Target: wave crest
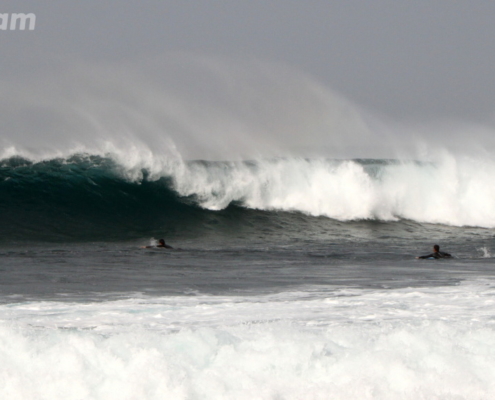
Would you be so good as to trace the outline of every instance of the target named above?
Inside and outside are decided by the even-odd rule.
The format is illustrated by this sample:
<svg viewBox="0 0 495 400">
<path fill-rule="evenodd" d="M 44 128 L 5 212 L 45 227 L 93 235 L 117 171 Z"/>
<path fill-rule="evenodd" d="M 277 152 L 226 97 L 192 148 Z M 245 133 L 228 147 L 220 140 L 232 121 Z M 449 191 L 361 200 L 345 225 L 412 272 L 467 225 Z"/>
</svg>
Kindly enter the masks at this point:
<svg viewBox="0 0 495 400">
<path fill-rule="evenodd" d="M 324 216 L 343 221 L 363 219 L 375 219 L 385 221 L 407 219 L 421 222 L 463 226 L 495 227 L 495 185 L 492 178 L 495 173 L 495 163 L 485 160 L 475 160 L 467 158 L 457 159 L 444 153 L 436 163 L 386 160 L 327 160 L 283 159 L 238 163 L 191 163 L 184 166 L 174 177 L 175 190 L 183 196 L 197 196 L 199 204 L 205 208 L 213 210 L 223 209 L 233 202 L 237 202 L 248 208 L 263 210 L 294 211 L 314 216 Z"/>
<path fill-rule="evenodd" d="M 149 163 L 153 168 L 139 167 L 139 163 L 128 169 L 111 157 L 83 155 L 35 162 L 13 156 L 0 162 L 0 213 L 3 221 L 0 231 L 0 237 L 39 235 L 79 236 L 86 231 L 88 237 L 101 236 L 141 236 L 156 232 L 182 232 L 206 225 L 212 230 L 211 219 L 222 213 L 233 211 L 228 218 L 237 220 L 238 226 L 250 219 L 250 210 L 260 210 L 268 216 L 274 212 L 288 212 L 343 221 L 366 220 L 393 221 L 404 219 L 419 222 L 458 226 L 495 227 L 495 185 L 492 178 L 495 174 L 495 163 L 489 160 L 456 158 L 444 153 L 436 163 L 392 160 L 337 160 L 290 158 L 236 162 L 178 161 Z"/>
</svg>

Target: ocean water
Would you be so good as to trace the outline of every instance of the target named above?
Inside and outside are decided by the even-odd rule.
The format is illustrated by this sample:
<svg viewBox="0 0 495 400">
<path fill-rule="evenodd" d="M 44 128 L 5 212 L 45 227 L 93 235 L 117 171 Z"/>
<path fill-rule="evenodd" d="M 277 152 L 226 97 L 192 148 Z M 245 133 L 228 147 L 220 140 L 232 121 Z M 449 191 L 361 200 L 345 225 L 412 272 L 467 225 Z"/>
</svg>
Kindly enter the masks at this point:
<svg viewBox="0 0 495 400">
<path fill-rule="evenodd" d="M 494 164 L 490 159 L 444 156 L 436 162 L 403 161 L 398 160 L 275 158 L 233 162 L 173 161 L 130 167 L 113 155 L 91 155 L 86 153 L 56 158 L 29 159 L 18 156 L 4 157 L 0 166 L 0 399 L 410 399 L 489 399 L 495 397 L 495 203 Z M 455 256 L 451 259 L 428 261 L 414 258 L 430 252 L 434 243 Z M 163 237 L 174 249 L 142 249 Z"/>
</svg>

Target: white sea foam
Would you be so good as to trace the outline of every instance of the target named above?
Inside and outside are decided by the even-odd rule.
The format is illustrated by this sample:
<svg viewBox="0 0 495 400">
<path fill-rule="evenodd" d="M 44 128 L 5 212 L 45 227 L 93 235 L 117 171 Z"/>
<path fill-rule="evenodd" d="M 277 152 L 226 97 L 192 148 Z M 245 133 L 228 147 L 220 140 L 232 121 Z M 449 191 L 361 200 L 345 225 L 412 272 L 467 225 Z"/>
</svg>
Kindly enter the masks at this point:
<svg viewBox="0 0 495 400">
<path fill-rule="evenodd" d="M 482 257 L 485 258 L 491 258 L 492 256 L 488 248 L 485 246 L 486 247 L 482 247 L 479 249 L 477 249 L 483 253 Z"/>
<path fill-rule="evenodd" d="M 183 165 L 178 169 L 171 171 L 178 193 L 185 196 L 195 195 L 203 207 L 214 210 L 223 209 L 232 202 L 239 202 L 247 207 L 264 210 L 298 211 L 316 216 L 325 216 L 339 220 L 374 219 L 389 221 L 401 218 L 424 222 L 463 226 L 495 227 L 495 184 L 492 178 L 495 174 L 495 162 L 488 159 L 474 159 L 467 157 L 456 157 L 445 152 L 440 154 L 434 163 L 403 162 L 377 166 L 374 172 L 362 164 L 355 161 L 343 161 L 311 160 L 292 158 L 267 161 L 259 161 L 254 164 L 226 163 L 213 165 L 198 163 Z"/>
<path fill-rule="evenodd" d="M 495 396 L 495 322 L 492 317 L 495 289 L 489 281 L 444 288 L 404 289 L 389 291 L 356 290 L 324 291 L 308 288 L 300 292 L 251 297 L 233 296 L 197 296 L 154 298 L 139 296 L 122 300 L 88 303 L 34 302 L 4 305 L 0 307 L 0 352 L 2 356 L 0 397 L 8 399 L 233 399 L 329 399 L 487 399 Z"/>
</svg>

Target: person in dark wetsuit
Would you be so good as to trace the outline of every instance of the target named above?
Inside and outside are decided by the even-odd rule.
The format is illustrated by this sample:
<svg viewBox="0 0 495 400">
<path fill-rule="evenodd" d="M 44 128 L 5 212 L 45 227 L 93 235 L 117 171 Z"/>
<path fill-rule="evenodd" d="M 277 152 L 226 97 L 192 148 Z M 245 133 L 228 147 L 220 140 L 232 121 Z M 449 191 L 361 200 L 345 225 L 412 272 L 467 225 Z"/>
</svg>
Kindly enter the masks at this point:
<svg viewBox="0 0 495 400">
<path fill-rule="evenodd" d="M 164 240 L 165 239 L 159 239 L 158 244 L 155 246 L 144 246 L 141 248 L 160 248 L 173 249 L 173 247 L 166 244 Z"/>
<path fill-rule="evenodd" d="M 433 258 L 437 259 L 444 258 L 451 258 L 452 256 L 451 254 L 444 252 L 440 252 L 440 249 L 439 245 L 435 245 L 434 244 L 433 249 L 434 252 L 428 255 L 421 256 L 419 257 L 415 257 L 418 259 L 424 259 Z"/>
</svg>

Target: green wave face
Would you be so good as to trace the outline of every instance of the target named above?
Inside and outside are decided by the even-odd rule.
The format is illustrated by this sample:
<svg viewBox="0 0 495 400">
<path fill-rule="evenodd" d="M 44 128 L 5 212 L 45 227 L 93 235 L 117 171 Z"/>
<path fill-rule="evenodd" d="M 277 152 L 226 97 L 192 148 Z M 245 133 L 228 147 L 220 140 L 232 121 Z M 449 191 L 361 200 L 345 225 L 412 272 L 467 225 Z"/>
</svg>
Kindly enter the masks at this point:
<svg viewBox="0 0 495 400">
<path fill-rule="evenodd" d="M 293 223 L 295 216 L 291 214 L 249 209 L 234 200 L 225 209 L 214 211 L 205 209 L 197 195 L 179 195 L 175 189 L 173 176 L 149 179 L 146 170 L 141 171 L 142 179 L 129 181 L 122 172 L 122 168 L 109 158 L 97 156 L 74 156 L 67 159 L 56 159 L 34 162 L 16 157 L 0 161 L 0 242 L 7 242 L 114 241 L 164 237 L 178 239 L 191 239 L 208 237 L 220 240 L 236 237 L 241 241 L 251 239 L 278 240 L 290 231 L 297 232 L 306 216 L 297 215 L 297 223 Z M 198 161 L 193 164 L 208 168 L 211 163 Z M 218 163 L 211 167 L 218 168 Z"/>
<path fill-rule="evenodd" d="M 28 239 L 51 240 L 72 239 L 79 240 L 122 239 L 149 235 L 155 232 L 170 233 L 180 225 L 187 225 L 202 211 L 187 199 L 180 199 L 171 188 L 170 178 L 162 178 L 156 181 L 148 181 L 146 178 L 139 182 L 132 182 L 122 177 L 111 160 L 99 157 L 74 157 L 67 160 L 52 160 L 35 163 L 17 158 L 5 159 L 0 166 L 0 240 L 24 240 Z"/>
</svg>

